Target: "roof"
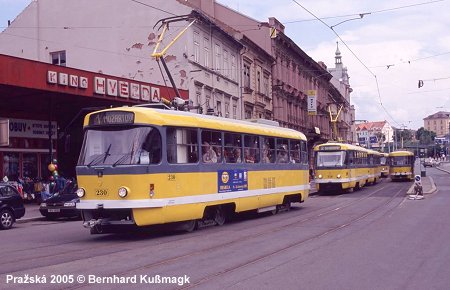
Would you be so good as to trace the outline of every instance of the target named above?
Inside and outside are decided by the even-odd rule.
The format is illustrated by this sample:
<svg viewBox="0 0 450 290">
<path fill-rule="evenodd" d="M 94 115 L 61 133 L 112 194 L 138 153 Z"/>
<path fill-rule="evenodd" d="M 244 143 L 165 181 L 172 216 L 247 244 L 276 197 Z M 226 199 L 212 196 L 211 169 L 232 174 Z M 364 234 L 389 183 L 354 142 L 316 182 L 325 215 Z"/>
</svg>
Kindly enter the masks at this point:
<svg viewBox="0 0 450 290">
<path fill-rule="evenodd" d="M 379 121 L 375 122 L 367 122 L 359 124 L 357 126 L 356 130 L 359 131 L 365 130 L 369 131 L 380 130 L 384 127 L 387 122 L 388 121 Z"/>
<path fill-rule="evenodd" d="M 326 143 L 325 143 L 317 145 L 314 147 L 314 151 L 319 151 L 321 147 L 327 147 L 327 146 L 336 148 L 336 150 L 351 150 L 360 151 L 364 152 L 369 153 L 369 150 L 365 148 L 358 146 L 350 144 L 344 143 L 332 142 L 328 142 Z M 335 149 L 331 150 L 329 151 L 334 151 Z"/>
<path fill-rule="evenodd" d="M 399 150 L 401 151 L 394 151 L 390 153 L 389 154 L 390 157 L 395 156 L 413 156 L 414 154 L 412 152 L 408 151 L 403 151 Z"/>
<path fill-rule="evenodd" d="M 92 114 L 110 111 L 133 112 L 135 116 L 134 120 L 134 124 L 149 124 L 163 126 L 173 126 L 193 128 L 201 128 L 234 132 L 272 136 L 276 137 L 300 139 L 306 141 L 306 136 L 302 133 L 292 129 L 263 124 L 240 120 L 219 117 L 199 114 L 189 112 L 148 108 L 135 106 L 137 107 L 118 107 L 94 112 L 86 115 L 84 122 L 84 126 L 88 126 L 89 119 Z"/>
<path fill-rule="evenodd" d="M 443 118 L 445 118 L 450 119 L 450 112 L 440 111 L 438 112 L 428 116 L 422 120 L 434 119 Z"/>
</svg>

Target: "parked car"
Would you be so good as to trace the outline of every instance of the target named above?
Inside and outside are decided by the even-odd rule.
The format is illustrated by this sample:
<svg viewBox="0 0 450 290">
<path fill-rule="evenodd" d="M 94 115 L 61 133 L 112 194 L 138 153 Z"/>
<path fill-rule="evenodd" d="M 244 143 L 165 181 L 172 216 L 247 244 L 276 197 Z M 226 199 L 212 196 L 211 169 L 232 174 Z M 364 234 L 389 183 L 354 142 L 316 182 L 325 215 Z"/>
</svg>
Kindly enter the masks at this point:
<svg viewBox="0 0 450 290">
<path fill-rule="evenodd" d="M 440 165 L 440 161 L 436 160 L 432 158 L 429 158 L 425 160 L 423 164 L 425 168 L 426 167 L 440 166 L 438 165 Z"/>
<path fill-rule="evenodd" d="M 13 225 L 16 220 L 19 219 L 25 215 L 25 208 L 21 197 L 17 189 L 10 185 L 6 183 L 0 183 L 0 229 L 10 229 Z"/>
<path fill-rule="evenodd" d="M 426 159 L 423 164 L 424 167 L 432 167 L 433 165 L 433 160 L 431 159 Z"/>
<path fill-rule="evenodd" d="M 81 211 L 76 208 L 76 203 L 79 202 L 79 198 L 76 194 L 77 187 L 75 183 L 69 185 L 63 190 L 54 194 L 49 198 L 42 202 L 39 209 L 41 214 L 48 219 L 51 220 L 64 217 L 69 218 L 81 218 Z"/>
</svg>

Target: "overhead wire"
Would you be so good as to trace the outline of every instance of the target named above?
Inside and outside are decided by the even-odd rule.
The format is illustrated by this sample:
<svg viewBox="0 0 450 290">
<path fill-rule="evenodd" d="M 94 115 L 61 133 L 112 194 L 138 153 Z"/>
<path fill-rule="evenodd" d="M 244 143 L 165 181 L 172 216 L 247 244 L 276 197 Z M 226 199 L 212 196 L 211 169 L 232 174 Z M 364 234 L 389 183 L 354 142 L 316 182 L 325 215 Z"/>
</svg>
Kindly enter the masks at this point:
<svg viewBox="0 0 450 290">
<path fill-rule="evenodd" d="M 320 19 L 330 19 L 359 16 L 363 14 L 365 15 L 382 13 L 385 12 L 397 10 L 418 6 L 432 4 L 438 2 L 442 2 L 447 0 L 432 0 L 434 1 L 430 1 L 413 4 L 396 7 L 371 11 L 360 13 L 356 13 L 343 15 L 335 16 L 321 17 Z M 296 20 L 283 22 L 283 24 L 299 23 L 302 22 L 317 21 L 318 19 L 316 18 L 311 18 L 313 19 Z"/>
<path fill-rule="evenodd" d="M 352 54 L 358 61 L 359 63 L 363 65 L 370 74 L 374 77 L 376 85 L 379 102 L 380 105 L 392 121 L 398 125 L 400 124 L 392 117 L 392 116 L 387 110 L 383 104 L 381 97 L 378 80 L 376 75 L 367 66 L 353 51 L 347 44 L 334 29 L 317 16 L 302 5 L 297 1 L 295 0 L 291 0 L 295 3 L 314 17 L 331 30 L 339 39 Z M 442 1 L 444 0 L 439 0 Z"/>
</svg>

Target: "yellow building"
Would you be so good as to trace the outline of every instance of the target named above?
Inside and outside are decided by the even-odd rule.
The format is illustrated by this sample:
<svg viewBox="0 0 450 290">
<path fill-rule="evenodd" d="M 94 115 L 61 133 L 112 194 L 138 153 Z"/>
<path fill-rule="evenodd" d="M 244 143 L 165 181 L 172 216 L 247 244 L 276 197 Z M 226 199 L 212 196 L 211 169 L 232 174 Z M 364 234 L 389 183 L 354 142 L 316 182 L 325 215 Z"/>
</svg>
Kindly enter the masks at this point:
<svg viewBox="0 0 450 290">
<path fill-rule="evenodd" d="M 423 119 L 424 121 L 424 128 L 427 130 L 435 132 L 437 137 L 444 137 L 444 136 L 449 134 L 450 118 L 450 112 L 438 111 L 440 112 L 438 112 L 427 117 Z"/>
</svg>

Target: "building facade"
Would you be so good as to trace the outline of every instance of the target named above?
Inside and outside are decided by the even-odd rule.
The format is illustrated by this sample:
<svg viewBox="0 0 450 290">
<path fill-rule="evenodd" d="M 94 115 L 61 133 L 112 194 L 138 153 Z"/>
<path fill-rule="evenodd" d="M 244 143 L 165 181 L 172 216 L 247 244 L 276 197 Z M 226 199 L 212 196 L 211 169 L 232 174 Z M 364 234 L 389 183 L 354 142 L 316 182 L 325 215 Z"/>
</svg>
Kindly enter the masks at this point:
<svg viewBox="0 0 450 290">
<path fill-rule="evenodd" d="M 347 68 L 343 65 L 341 53 L 337 42 L 337 46 L 335 54 L 335 68 L 328 68 L 328 71 L 332 74 L 331 84 L 338 90 L 340 94 L 343 98 L 342 109 L 341 114 L 338 119 L 339 123 L 339 131 L 342 135 L 341 139 L 349 141 L 349 143 L 357 143 L 355 117 L 355 109 L 353 105 L 351 105 L 351 97 L 350 95 L 353 90 L 350 85 L 348 72 Z"/>
<path fill-rule="evenodd" d="M 359 145 L 364 147 L 369 148 L 375 149 L 383 152 L 388 151 L 389 144 L 394 142 L 394 128 L 386 121 L 380 121 L 376 122 L 367 122 L 361 123 L 356 126 L 356 137 L 357 135 Z"/>
<path fill-rule="evenodd" d="M 9 180 L 15 180 L 19 178 L 46 179 L 50 173 L 47 169 L 48 164 L 56 159 L 61 176 L 68 177 L 75 177 L 75 166 L 77 162 L 83 139 L 82 125 L 84 116 L 93 111 L 108 108 L 112 106 L 122 106 L 142 104 L 152 101 L 158 102 L 162 93 L 174 93 L 171 88 L 109 75 L 24 59 L 0 54 L 0 132 L 0 177 L 6 176 Z M 188 91 L 180 90 L 181 98 L 188 99 Z"/>
<path fill-rule="evenodd" d="M 309 145 L 313 145 L 317 142 L 323 142 L 333 138 L 330 121 L 329 105 L 335 103 L 344 104 L 343 114 L 339 118 L 339 135 L 343 141 L 352 142 L 351 126 L 354 113 L 349 102 L 350 87 L 348 86 L 346 91 L 348 100 L 329 82 L 333 75 L 327 71 L 326 66 L 319 64 L 310 57 L 284 33 L 284 26 L 275 18 L 269 18 L 269 22 L 260 22 L 214 1 L 190 0 L 189 2 L 214 18 L 226 23 L 239 32 L 245 35 L 274 58 L 271 70 L 272 74 L 272 82 L 269 87 L 273 104 L 273 120 L 278 121 L 282 126 L 292 128 L 304 132 L 310 140 Z M 308 94 L 311 90 L 315 93 L 317 106 L 315 114 L 308 114 Z M 243 68 L 244 76 L 247 70 Z M 343 83 L 348 85 L 348 81 Z"/>
<path fill-rule="evenodd" d="M 242 119 L 243 109 L 240 88 L 241 49 L 242 45 L 205 15 L 176 0 L 165 1 L 159 0 L 137 2 L 127 1 L 115 1 L 113 6 L 108 0 L 89 1 L 85 0 L 38 0 L 32 2 L 11 24 L 0 36 L 0 53 L 92 71 L 165 86 L 170 84 L 166 71 L 162 67 L 151 55 L 155 50 L 161 30 L 158 21 L 164 18 L 180 15 L 192 15 L 190 19 L 172 23 L 161 44 L 159 51 L 166 47 L 176 36 L 194 18 L 198 20 L 167 50 L 164 59 L 178 89 L 189 90 L 190 107 L 196 110 L 224 116 L 231 118 Z"/>
<path fill-rule="evenodd" d="M 424 127 L 426 130 L 435 132 L 437 137 L 444 137 L 450 133 L 450 112 L 440 111 L 431 115 L 430 115 L 423 119 L 424 121 Z"/>
</svg>

